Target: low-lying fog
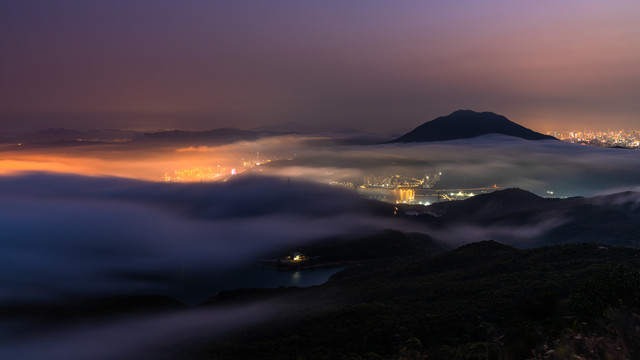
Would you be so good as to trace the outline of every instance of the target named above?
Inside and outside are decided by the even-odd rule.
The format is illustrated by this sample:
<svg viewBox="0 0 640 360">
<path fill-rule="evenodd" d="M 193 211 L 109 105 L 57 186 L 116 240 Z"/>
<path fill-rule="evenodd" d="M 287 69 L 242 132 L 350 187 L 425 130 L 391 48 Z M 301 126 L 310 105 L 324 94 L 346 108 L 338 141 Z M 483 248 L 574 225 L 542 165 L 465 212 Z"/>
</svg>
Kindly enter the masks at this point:
<svg viewBox="0 0 640 360">
<path fill-rule="evenodd" d="M 233 170 L 238 174 L 246 170 L 290 178 L 297 178 L 324 183 L 332 181 L 348 181 L 356 185 L 362 184 L 364 176 L 399 175 L 419 177 L 429 173 L 442 172 L 439 188 L 470 188 L 497 185 L 503 188 L 517 187 L 545 196 L 552 192 L 554 196 L 589 196 L 613 189 L 630 188 L 640 183 L 640 158 L 635 150 L 598 148 L 565 143 L 558 141 L 530 141 L 497 135 L 488 135 L 481 138 L 431 143 L 364 145 L 344 145 L 345 139 L 326 136 L 278 136 L 217 146 L 206 146 L 206 140 L 187 146 L 183 143 L 174 146 L 166 142 L 158 143 L 91 145 L 71 147 L 29 148 L 1 152 L 0 173 L 7 174 L 23 171 L 48 171 L 97 176 L 115 176 L 161 182 L 167 176 L 175 178 L 176 172 L 203 168 L 210 177 L 219 173 L 218 179 L 228 178 Z M 260 167 L 247 167 L 258 162 Z"/>
<path fill-rule="evenodd" d="M 415 177 L 441 171 L 441 181 L 434 187 L 449 188 L 483 187 L 496 184 L 503 188 L 517 187 L 543 195 L 553 192 L 555 196 L 586 196 L 636 187 L 640 182 L 640 157 L 637 151 L 587 147 L 552 141 L 528 141 L 499 136 L 429 144 L 409 144 L 345 145 L 329 137 L 282 136 L 217 146 L 195 143 L 191 146 L 107 144 L 72 147 L 9 149 L 0 154 L 0 304 L 46 302 L 82 297 L 166 292 L 170 277 L 173 282 L 183 274 L 221 274 L 272 252 L 335 235 L 352 234 L 364 235 L 387 228 L 430 233 L 427 227 L 387 217 L 380 218 L 354 190 L 317 184 L 333 182 L 350 182 L 358 187 L 365 176 L 398 174 Z M 187 312 L 170 317 L 166 315 L 142 319 L 125 319 L 116 323 L 90 324 L 78 331 L 70 330 L 0 344 L 0 358 L 67 359 L 76 350 L 78 359 L 120 358 L 169 335 L 164 331 L 150 332 L 137 342 L 133 338 L 107 352 L 78 347 L 83 343 L 110 336 L 124 325 L 142 329 L 173 327 L 190 331 L 211 331 L 198 314 Z M 458 237 L 455 244 L 470 233 L 485 237 L 506 233 L 534 236 L 541 230 L 534 227 L 515 229 L 460 229 L 454 234 L 431 233 L 441 241 Z M 211 183 L 163 183 L 179 171 L 206 167 L 219 176 Z M 252 317 L 256 321 L 267 317 L 272 305 L 249 309 L 265 315 Z M 253 321 L 234 322 L 228 329 L 250 325 Z M 234 313 L 205 313 L 215 319 Z M 0 333 L 12 328 L 0 320 Z M 216 331 L 227 331 L 222 319 Z"/>
</svg>

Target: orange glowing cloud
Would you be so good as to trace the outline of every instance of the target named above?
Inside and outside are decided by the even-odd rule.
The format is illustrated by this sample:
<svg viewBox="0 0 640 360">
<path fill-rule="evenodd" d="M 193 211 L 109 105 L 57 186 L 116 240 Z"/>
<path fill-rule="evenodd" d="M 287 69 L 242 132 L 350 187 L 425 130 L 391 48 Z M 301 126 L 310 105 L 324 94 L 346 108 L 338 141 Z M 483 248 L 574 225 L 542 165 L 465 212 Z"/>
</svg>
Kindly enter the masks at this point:
<svg viewBox="0 0 640 360">
<path fill-rule="evenodd" d="M 94 150 L 89 153 L 84 153 L 75 149 L 67 151 L 61 151 L 42 153 L 34 151 L 26 152 L 13 152 L 9 151 L 0 153 L 0 175 L 7 175 L 21 172 L 38 171 L 64 173 L 71 173 L 89 176 L 113 176 L 146 180 L 151 181 L 161 181 L 166 174 L 181 170 L 202 167 L 213 167 L 219 165 L 227 167 L 241 162 L 232 163 L 231 159 L 227 159 L 220 156 L 214 156 L 210 153 L 188 152 L 162 149 L 131 151 L 108 151 Z"/>
</svg>

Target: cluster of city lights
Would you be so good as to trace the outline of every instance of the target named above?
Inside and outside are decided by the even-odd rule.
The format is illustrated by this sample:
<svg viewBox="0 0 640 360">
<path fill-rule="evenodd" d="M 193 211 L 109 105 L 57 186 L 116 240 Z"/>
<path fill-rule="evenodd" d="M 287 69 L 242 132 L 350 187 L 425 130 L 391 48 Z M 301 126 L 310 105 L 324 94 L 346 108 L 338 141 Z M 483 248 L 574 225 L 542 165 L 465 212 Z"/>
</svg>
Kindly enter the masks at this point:
<svg viewBox="0 0 640 360">
<path fill-rule="evenodd" d="M 235 168 L 230 171 L 223 167 L 219 166 L 215 168 L 205 167 L 201 168 L 199 167 L 188 169 L 174 170 L 171 174 L 167 173 L 164 174 L 163 181 L 168 182 L 175 182 L 179 183 L 188 182 L 210 182 L 227 180 L 229 176 L 234 175 L 236 169 Z"/>
<path fill-rule="evenodd" d="M 397 174 L 377 176 L 365 176 L 362 187 L 365 188 L 387 188 L 391 189 L 404 188 L 415 188 L 419 187 L 426 188 L 432 188 L 440 179 L 442 173 L 438 172 L 437 173 L 427 174 L 420 178 L 415 178 Z"/>
<path fill-rule="evenodd" d="M 362 185 L 356 186 L 353 182 L 346 180 L 329 180 L 327 184 L 352 189 L 366 197 L 378 200 L 399 204 L 406 204 L 429 205 L 435 201 L 442 201 L 463 200 L 474 196 L 479 193 L 485 193 L 497 190 L 499 186 L 495 185 L 485 188 L 463 189 L 439 189 L 434 187 L 439 181 L 442 176 L 441 172 L 428 173 L 421 177 L 416 178 L 399 174 L 365 176 Z M 199 167 L 187 169 L 175 170 L 171 173 L 166 173 L 162 179 L 166 182 L 178 183 L 201 182 L 224 182 L 239 174 L 249 171 L 261 171 L 260 166 L 273 161 L 272 159 L 260 159 L 258 155 L 255 159 L 246 161 L 242 158 L 242 167 L 224 167 L 220 165 L 213 167 Z"/>
<path fill-rule="evenodd" d="M 622 147 L 627 148 L 640 149 L 640 130 L 628 130 L 606 131 L 599 131 L 584 130 L 580 131 L 550 131 L 546 134 L 556 137 L 560 140 L 572 143 L 605 147 Z"/>
<path fill-rule="evenodd" d="M 286 159 L 291 161 L 292 157 L 282 158 L 265 158 L 260 156 L 260 153 L 256 153 L 256 158 L 249 160 L 241 159 L 235 167 L 225 167 L 218 165 L 215 167 L 200 167 L 185 169 L 178 169 L 165 173 L 163 177 L 164 182 L 182 183 L 191 182 L 210 182 L 227 181 L 232 177 L 243 173 L 247 171 L 261 171 L 260 166 L 267 164 L 275 160 Z"/>
</svg>

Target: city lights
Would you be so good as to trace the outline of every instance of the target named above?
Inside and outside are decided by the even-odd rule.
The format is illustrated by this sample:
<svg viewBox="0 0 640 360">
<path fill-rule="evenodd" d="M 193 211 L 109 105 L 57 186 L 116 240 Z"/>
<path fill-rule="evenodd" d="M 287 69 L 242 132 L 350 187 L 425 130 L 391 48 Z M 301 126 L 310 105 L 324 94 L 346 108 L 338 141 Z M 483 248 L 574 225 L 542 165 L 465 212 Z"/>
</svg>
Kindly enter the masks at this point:
<svg viewBox="0 0 640 360">
<path fill-rule="evenodd" d="M 281 158 L 260 158 L 260 154 L 256 152 L 256 158 L 251 160 L 245 160 L 244 158 L 239 161 L 231 161 L 232 164 L 242 164 L 242 167 L 232 165 L 230 169 L 220 165 L 213 167 L 199 167 L 184 169 L 178 169 L 165 173 L 162 179 L 165 182 L 181 183 L 200 182 L 223 182 L 229 180 L 231 177 L 239 175 L 247 171 L 260 171 L 259 167 L 269 163 L 276 159 L 283 159 Z M 292 158 L 286 158 L 288 161 Z"/>
<path fill-rule="evenodd" d="M 595 131 L 587 130 L 583 130 L 581 131 L 550 131 L 546 134 L 553 136 L 562 141 L 578 144 L 605 147 L 619 147 L 636 149 L 640 149 L 640 130 Z"/>
</svg>

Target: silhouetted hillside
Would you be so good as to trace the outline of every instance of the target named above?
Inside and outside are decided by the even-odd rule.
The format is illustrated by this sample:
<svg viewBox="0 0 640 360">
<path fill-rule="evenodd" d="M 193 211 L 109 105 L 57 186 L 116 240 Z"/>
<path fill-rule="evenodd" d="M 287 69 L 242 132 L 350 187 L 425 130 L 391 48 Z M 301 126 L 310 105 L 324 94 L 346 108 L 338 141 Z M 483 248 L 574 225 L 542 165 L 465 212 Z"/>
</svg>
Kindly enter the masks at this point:
<svg viewBox="0 0 640 360">
<path fill-rule="evenodd" d="M 529 140 L 555 140 L 555 138 L 535 132 L 511 121 L 503 116 L 488 112 L 479 113 L 471 110 L 458 110 L 447 116 L 440 117 L 419 126 L 410 132 L 390 142 L 395 143 L 426 142 L 451 140 L 471 138 L 489 134 L 501 134 Z"/>
<path fill-rule="evenodd" d="M 306 289 L 251 290 L 246 293 L 249 299 L 275 297 L 286 306 L 290 318 L 283 318 L 253 331 L 241 334 L 219 346 L 205 347 L 180 358 L 263 359 L 449 359 L 520 359 L 531 358 L 532 351 L 548 346 L 578 353 L 587 351 L 578 345 L 564 344 L 566 331 L 583 331 L 600 341 L 591 348 L 606 350 L 608 345 L 618 341 L 611 354 L 626 354 L 626 358 L 634 358 L 633 340 L 639 335 L 637 329 L 610 335 L 607 329 L 624 327 L 627 323 L 603 315 L 630 316 L 629 308 L 638 309 L 637 295 L 640 274 L 632 263 L 640 256 L 640 250 L 624 248 L 604 248 L 591 244 L 560 246 L 526 250 L 519 250 L 490 240 L 464 246 L 447 253 L 374 266 L 351 268 L 336 275 L 325 285 Z M 237 292 L 231 303 L 242 303 L 242 292 Z"/>
<path fill-rule="evenodd" d="M 406 233 L 394 230 L 385 230 L 369 236 L 356 238 L 336 238 L 326 239 L 313 244 L 301 246 L 299 250 L 306 254 L 319 257 L 323 261 L 358 261 L 424 255 L 443 252 L 451 249 L 449 245 L 436 241 L 426 234 L 418 233 Z"/>
<path fill-rule="evenodd" d="M 524 190 L 514 188 L 497 191 L 491 193 L 478 195 L 462 201 L 440 202 L 429 206 L 429 213 L 448 221 L 460 219 L 471 220 L 475 220 L 501 217 L 508 214 L 525 210 L 530 210 L 543 208 L 557 203 L 561 199 L 555 199 L 543 198 Z"/>
<path fill-rule="evenodd" d="M 521 189 L 508 189 L 487 194 L 478 195 L 465 200 L 437 203 L 426 208 L 426 213 L 412 217 L 417 221 L 429 224 L 440 229 L 451 229 L 464 225 L 471 225 L 476 228 L 488 230 L 497 240 L 521 247 L 530 247 L 561 244 L 592 242 L 609 245 L 640 247 L 640 193 L 627 192 L 589 198 L 578 197 L 565 199 L 551 198 L 543 198 Z M 520 239 L 518 233 L 523 234 Z M 479 237 L 476 241 L 484 239 Z"/>
</svg>

